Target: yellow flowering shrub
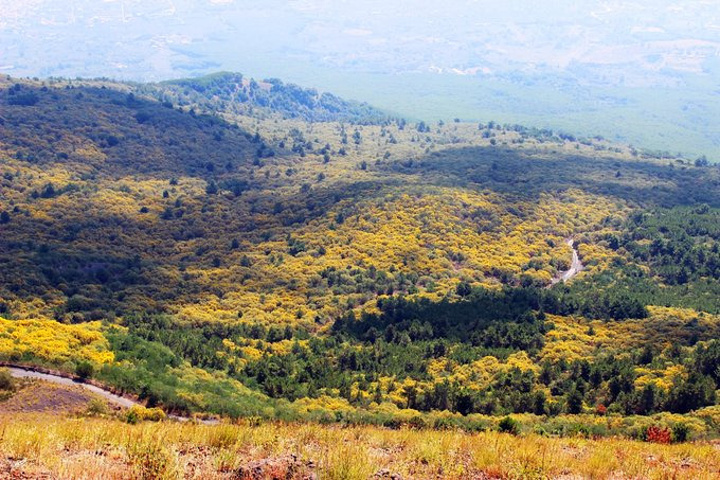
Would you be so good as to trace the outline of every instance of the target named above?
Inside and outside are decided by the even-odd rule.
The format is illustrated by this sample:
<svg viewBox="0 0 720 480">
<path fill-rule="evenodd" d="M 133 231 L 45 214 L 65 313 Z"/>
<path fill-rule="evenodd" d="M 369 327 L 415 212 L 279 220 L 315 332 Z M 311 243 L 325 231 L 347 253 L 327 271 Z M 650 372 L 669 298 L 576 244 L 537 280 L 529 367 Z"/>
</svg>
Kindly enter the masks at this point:
<svg viewBox="0 0 720 480">
<path fill-rule="evenodd" d="M 109 345 L 101 330 L 101 322 L 92 322 L 75 325 L 66 325 L 53 320 L 7 320 L 0 317 L 0 357 L 12 361 L 19 361 L 29 358 L 36 358 L 48 363 L 59 364 L 69 361 L 87 360 L 98 364 L 109 363 L 114 360 L 114 355 L 109 349 Z"/>
</svg>

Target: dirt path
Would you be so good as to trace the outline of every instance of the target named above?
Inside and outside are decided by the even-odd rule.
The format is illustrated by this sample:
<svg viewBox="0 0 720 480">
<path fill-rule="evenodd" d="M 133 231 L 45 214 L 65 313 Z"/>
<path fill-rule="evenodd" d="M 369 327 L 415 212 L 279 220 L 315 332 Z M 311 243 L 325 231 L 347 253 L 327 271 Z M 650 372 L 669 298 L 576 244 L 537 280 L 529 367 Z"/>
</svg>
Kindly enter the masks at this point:
<svg viewBox="0 0 720 480">
<path fill-rule="evenodd" d="M 578 252 L 574 245 L 574 239 L 570 238 L 566 240 L 566 244 L 572 249 L 572 260 L 570 269 L 561 273 L 553 280 L 551 285 L 561 282 L 566 282 L 576 276 L 584 267 L 582 263 L 579 258 Z"/>
<path fill-rule="evenodd" d="M 144 406 L 144 404 L 136 400 L 118 395 L 101 387 L 61 375 L 50 373 L 39 372 L 30 367 L 12 366 L 8 365 L 7 367 L 14 378 L 26 378 L 37 379 L 62 385 L 71 386 L 80 386 L 100 396 L 110 402 L 124 408 L 129 408 L 136 405 Z M 168 418 L 181 422 L 190 421 L 192 418 L 173 414 L 168 414 Z M 200 424 L 211 425 L 220 423 L 215 419 L 196 419 Z"/>
<path fill-rule="evenodd" d="M 15 367 L 8 367 L 12 376 L 18 378 L 29 378 L 38 379 L 58 384 L 69 386 L 80 386 L 102 397 L 108 401 L 125 408 L 129 408 L 135 405 L 142 405 L 141 403 L 128 398 L 117 395 L 93 385 L 57 375 L 38 372 L 27 369 Z"/>
<path fill-rule="evenodd" d="M 0 401 L 0 417 L 9 414 L 25 413 L 80 414 L 86 412 L 93 399 L 102 399 L 99 395 L 84 388 L 79 385 L 68 386 L 57 383 L 44 381 L 33 381 L 28 384 L 24 384 L 7 399 Z M 113 409 L 118 409 L 122 407 L 113 405 Z M 102 401 L 109 404 L 111 402 Z"/>
</svg>

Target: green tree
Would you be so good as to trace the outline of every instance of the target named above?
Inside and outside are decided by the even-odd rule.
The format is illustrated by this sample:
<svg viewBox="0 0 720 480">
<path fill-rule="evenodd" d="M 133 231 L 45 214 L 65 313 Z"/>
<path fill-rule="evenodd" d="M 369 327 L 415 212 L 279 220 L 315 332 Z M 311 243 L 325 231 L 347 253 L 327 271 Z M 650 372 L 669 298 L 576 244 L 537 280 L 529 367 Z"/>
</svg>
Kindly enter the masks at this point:
<svg viewBox="0 0 720 480">
<path fill-rule="evenodd" d="M 577 388 L 573 388 L 566 396 L 566 409 L 568 413 L 573 414 L 578 414 L 582 412 L 583 408 L 583 397 Z"/>
<path fill-rule="evenodd" d="M 206 193 L 209 195 L 214 195 L 218 193 L 219 189 L 217 183 L 213 180 L 211 180 L 208 184 L 206 188 Z"/>
</svg>

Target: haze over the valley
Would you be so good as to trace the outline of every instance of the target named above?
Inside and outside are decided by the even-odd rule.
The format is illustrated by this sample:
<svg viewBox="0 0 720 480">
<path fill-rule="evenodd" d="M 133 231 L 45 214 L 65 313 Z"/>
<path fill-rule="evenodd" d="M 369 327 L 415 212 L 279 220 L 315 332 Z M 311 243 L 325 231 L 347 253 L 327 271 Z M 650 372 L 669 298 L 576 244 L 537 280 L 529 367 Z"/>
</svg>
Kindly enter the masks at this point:
<svg viewBox="0 0 720 480">
<path fill-rule="evenodd" d="M 659 0 L 648 2 L 582 0 L 539 2 L 512 0 L 500 3 L 477 0 L 442 2 L 423 0 L 349 2 L 324 0 L 268 1 L 216 0 L 197 1 L 183 0 L 0 0 L 0 72 L 15 76 L 113 77 L 118 79 L 150 81 L 207 74 L 220 70 L 239 71 L 255 77 L 275 77 L 362 100 L 409 117 L 433 119 L 495 120 L 561 129 L 578 134 L 598 134 L 644 147 L 715 158 L 720 150 L 720 127 L 713 120 L 720 112 L 717 95 L 720 78 L 720 8 L 716 2 Z"/>
</svg>

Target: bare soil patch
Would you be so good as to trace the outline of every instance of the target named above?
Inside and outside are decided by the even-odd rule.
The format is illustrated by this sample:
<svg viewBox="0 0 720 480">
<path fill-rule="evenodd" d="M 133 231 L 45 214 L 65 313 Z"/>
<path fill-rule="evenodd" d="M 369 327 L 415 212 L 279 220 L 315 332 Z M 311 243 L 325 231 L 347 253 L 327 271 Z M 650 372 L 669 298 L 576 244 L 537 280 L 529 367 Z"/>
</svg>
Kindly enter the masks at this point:
<svg viewBox="0 0 720 480">
<path fill-rule="evenodd" d="M 80 413 L 86 410 L 91 400 L 101 398 L 79 386 L 66 386 L 37 380 L 22 382 L 19 390 L 7 400 L 0 403 L 0 414 L 15 413 L 32 413 L 36 412 L 62 414 Z"/>
</svg>

